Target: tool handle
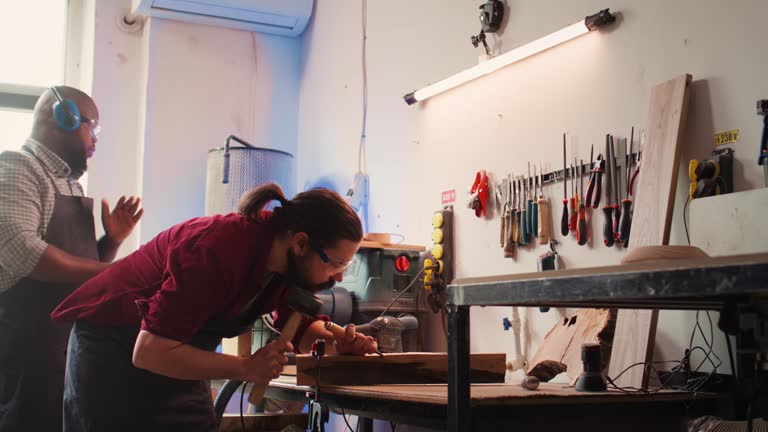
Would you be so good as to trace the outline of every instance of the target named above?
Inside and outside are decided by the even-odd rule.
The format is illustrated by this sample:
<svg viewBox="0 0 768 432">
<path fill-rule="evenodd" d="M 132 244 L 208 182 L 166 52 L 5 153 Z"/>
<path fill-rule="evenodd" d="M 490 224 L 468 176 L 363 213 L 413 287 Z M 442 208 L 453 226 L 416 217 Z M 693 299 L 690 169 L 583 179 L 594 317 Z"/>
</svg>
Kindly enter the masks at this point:
<svg viewBox="0 0 768 432">
<path fill-rule="evenodd" d="M 615 241 L 613 227 L 613 207 L 610 205 L 606 205 L 603 209 L 604 217 L 603 230 L 604 242 L 605 246 L 609 247 L 613 246 Z"/>
<path fill-rule="evenodd" d="M 626 199 L 622 201 L 622 210 L 619 225 L 619 240 L 625 244 L 628 242 L 631 225 L 631 215 L 630 211 L 632 203 L 632 200 Z"/>
<path fill-rule="evenodd" d="M 539 210 L 537 201 L 533 201 L 531 206 L 532 212 L 530 217 L 530 221 L 531 237 L 538 237 L 538 218 L 539 218 L 538 214 Z"/>
<path fill-rule="evenodd" d="M 595 209 L 599 208 L 600 200 L 602 189 L 602 170 L 596 174 L 595 198 L 592 202 L 592 208 Z M 590 201 L 586 204 L 589 205 Z"/>
<path fill-rule="evenodd" d="M 512 247 L 518 243 L 520 234 L 519 219 L 520 215 L 517 209 L 511 209 L 511 222 L 510 239 L 510 243 L 512 243 Z"/>
<path fill-rule="evenodd" d="M 516 209 L 508 210 L 506 217 L 506 222 L 507 228 L 506 237 L 504 245 L 504 256 L 510 258 L 514 257 L 516 223 L 515 217 Z"/>
<path fill-rule="evenodd" d="M 587 243 L 587 233 L 586 212 L 584 203 L 581 203 L 579 209 L 578 216 L 577 237 L 577 241 L 578 245 L 583 245 Z"/>
<path fill-rule="evenodd" d="M 523 208 L 520 212 L 519 217 L 520 221 L 519 244 L 523 246 L 527 245 L 528 224 L 528 220 L 527 211 L 524 204 Z"/>
<path fill-rule="evenodd" d="M 591 202 L 592 203 L 593 194 L 595 189 L 596 183 L 596 171 L 593 171 L 589 178 L 587 190 L 585 197 L 585 201 L 589 206 Z M 598 191 L 598 195 L 599 197 L 599 193 Z"/>
<path fill-rule="evenodd" d="M 278 341 L 284 342 L 286 341 L 291 342 L 295 336 L 303 317 L 301 313 L 297 312 L 292 312 L 281 332 L 280 336 L 278 337 Z M 254 386 L 249 395 L 249 403 L 256 405 L 260 403 L 264 396 L 268 383 L 254 383 Z"/>
<path fill-rule="evenodd" d="M 563 199 L 563 210 L 561 220 L 561 234 L 566 237 L 569 233 L 569 224 L 568 203 L 568 199 Z"/>
<path fill-rule="evenodd" d="M 763 115 L 764 119 L 763 120 L 764 126 L 762 131 L 761 140 L 760 154 L 758 160 L 758 165 L 766 165 L 765 161 L 768 156 L 768 115 Z"/>
<path fill-rule="evenodd" d="M 501 215 L 500 232 L 500 247 L 504 248 L 506 244 L 507 232 L 507 228 L 508 214 L 509 210 L 505 210 Z"/>
<path fill-rule="evenodd" d="M 613 210 L 613 222 L 614 239 L 616 243 L 620 243 L 620 231 L 619 231 L 621 215 L 621 208 L 620 204 L 612 204 Z"/>
<path fill-rule="evenodd" d="M 327 331 L 331 332 L 336 339 L 344 339 L 346 335 L 346 329 L 336 324 L 331 321 L 327 321 L 324 323 L 324 327 Z"/>
<path fill-rule="evenodd" d="M 538 228 L 538 244 L 548 244 L 549 240 L 549 210 L 548 201 L 542 197 L 537 201 L 538 207 L 538 220 L 537 224 Z"/>
<path fill-rule="evenodd" d="M 575 234 L 577 229 L 577 217 L 578 219 L 577 210 L 577 199 L 574 195 L 574 197 L 570 198 L 569 202 L 570 206 L 569 215 L 569 220 L 568 224 L 569 230 L 572 234 Z"/>
<path fill-rule="evenodd" d="M 533 216 L 533 202 L 530 198 L 529 200 L 528 198 L 526 206 L 527 209 L 526 234 L 529 240 L 533 236 L 532 232 L 533 226 L 532 220 Z"/>
<path fill-rule="evenodd" d="M 634 194 L 634 185 L 636 178 L 639 173 L 640 168 L 638 164 L 633 173 L 629 184 L 628 191 L 629 196 L 635 195 Z"/>
</svg>

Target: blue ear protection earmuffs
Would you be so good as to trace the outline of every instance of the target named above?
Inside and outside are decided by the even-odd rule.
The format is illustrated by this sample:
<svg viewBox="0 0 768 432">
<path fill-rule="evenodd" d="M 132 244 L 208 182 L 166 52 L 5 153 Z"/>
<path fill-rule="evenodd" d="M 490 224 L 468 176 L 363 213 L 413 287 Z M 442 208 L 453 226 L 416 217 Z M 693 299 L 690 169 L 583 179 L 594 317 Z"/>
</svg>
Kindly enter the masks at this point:
<svg viewBox="0 0 768 432">
<path fill-rule="evenodd" d="M 54 118 L 59 128 L 69 132 L 73 131 L 79 128 L 81 124 L 80 110 L 73 100 L 68 98 L 64 99 L 55 87 L 51 87 L 51 90 L 57 99 L 53 106 L 53 112 Z"/>
</svg>

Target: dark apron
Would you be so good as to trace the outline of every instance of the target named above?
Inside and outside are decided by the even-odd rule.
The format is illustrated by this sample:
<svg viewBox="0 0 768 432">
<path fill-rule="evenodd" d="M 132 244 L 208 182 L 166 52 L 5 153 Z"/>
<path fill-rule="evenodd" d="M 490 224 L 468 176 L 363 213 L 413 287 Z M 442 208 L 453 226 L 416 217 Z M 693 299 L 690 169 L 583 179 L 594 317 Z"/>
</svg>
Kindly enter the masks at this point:
<svg viewBox="0 0 768 432">
<path fill-rule="evenodd" d="M 132 355 L 139 328 L 135 326 L 122 327 L 97 325 L 78 320 L 73 327 L 70 339 L 64 400 L 64 432 L 141 431 L 156 431 L 213 432 L 218 430 L 214 414 L 210 383 L 204 380 L 180 380 L 134 367 L 132 363 Z M 251 324 L 262 314 L 260 297 L 269 293 L 271 287 L 266 287 L 245 306 L 233 321 L 208 321 L 188 344 L 207 351 L 214 351 L 224 337 L 231 338 L 246 332 Z M 254 261 L 265 254 L 264 246 L 259 244 Z"/>
<path fill-rule="evenodd" d="M 0 432 L 11 431 L 60 431 L 62 427 L 62 400 L 67 346 L 71 325 L 51 323 L 50 315 L 54 308 L 75 289 L 76 285 L 51 283 L 24 278 L 0 295 Z M 98 260 L 98 254 L 92 209 L 94 204 L 90 198 L 62 195 L 42 162 L 40 162 L 53 184 L 55 195 L 53 212 L 44 237 L 47 243 L 75 256 Z"/>
</svg>

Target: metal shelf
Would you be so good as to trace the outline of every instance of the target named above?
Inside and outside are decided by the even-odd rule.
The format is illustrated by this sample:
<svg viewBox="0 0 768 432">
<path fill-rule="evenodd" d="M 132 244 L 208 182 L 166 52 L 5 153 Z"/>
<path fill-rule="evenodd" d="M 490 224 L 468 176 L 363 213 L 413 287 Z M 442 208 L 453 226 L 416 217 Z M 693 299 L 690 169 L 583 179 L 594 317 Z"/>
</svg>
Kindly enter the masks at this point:
<svg viewBox="0 0 768 432">
<path fill-rule="evenodd" d="M 636 308 L 687 309 L 718 308 L 726 299 L 735 300 L 755 294 L 768 294 L 768 254 L 757 254 L 723 257 L 703 258 L 567 270 L 456 280 L 448 288 L 447 304 L 457 306 L 481 306 L 504 305 Z"/>
<path fill-rule="evenodd" d="M 469 355 L 470 326 L 469 313 L 470 306 L 500 306 L 507 305 L 678 309 L 717 309 L 726 304 L 764 302 L 768 299 L 768 254 L 648 262 L 626 265 L 455 280 L 447 289 L 448 373 L 448 431 L 453 432 L 472 430 L 473 414 L 470 400 Z"/>
</svg>

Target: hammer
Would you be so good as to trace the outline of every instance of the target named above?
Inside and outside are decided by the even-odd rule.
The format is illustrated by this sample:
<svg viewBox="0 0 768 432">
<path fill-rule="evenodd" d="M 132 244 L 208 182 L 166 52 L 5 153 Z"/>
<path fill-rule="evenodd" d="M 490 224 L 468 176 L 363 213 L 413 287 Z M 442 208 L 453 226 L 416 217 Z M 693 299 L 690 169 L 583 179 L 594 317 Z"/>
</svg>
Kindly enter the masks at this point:
<svg viewBox="0 0 768 432">
<path fill-rule="evenodd" d="M 289 290 L 286 299 L 286 304 L 293 310 L 277 340 L 281 342 L 289 342 L 293 340 L 304 315 L 311 317 L 315 317 L 321 309 L 323 303 L 308 291 L 295 286 Z M 263 399 L 266 389 L 268 383 L 256 383 L 250 393 L 249 398 L 250 403 L 256 405 Z"/>
</svg>

